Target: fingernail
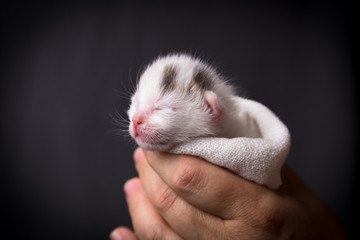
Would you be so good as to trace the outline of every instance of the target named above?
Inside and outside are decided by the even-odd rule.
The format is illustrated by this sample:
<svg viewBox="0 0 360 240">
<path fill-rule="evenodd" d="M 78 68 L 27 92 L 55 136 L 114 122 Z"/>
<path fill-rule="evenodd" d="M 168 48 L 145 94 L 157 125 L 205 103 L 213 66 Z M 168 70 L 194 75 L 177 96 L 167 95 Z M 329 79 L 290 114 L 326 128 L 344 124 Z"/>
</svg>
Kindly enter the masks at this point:
<svg viewBox="0 0 360 240">
<path fill-rule="evenodd" d="M 126 182 L 124 186 L 124 190 L 127 196 L 133 195 L 132 194 L 133 192 L 140 188 L 140 183 L 138 179 L 131 179 Z"/>
<path fill-rule="evenodd" d="M 134 153 L 134 159 L 136 163 L 138 163 L 145 157 L 144 150 L 141 148 L 137 148 Z"/>
<path fill-rule="evenodd" d="M 123 237 L 118 231 L 114 230 L 110 235 L 110 239 L 113 240 L 121 240 L 125 239 Z"/>
</svg>

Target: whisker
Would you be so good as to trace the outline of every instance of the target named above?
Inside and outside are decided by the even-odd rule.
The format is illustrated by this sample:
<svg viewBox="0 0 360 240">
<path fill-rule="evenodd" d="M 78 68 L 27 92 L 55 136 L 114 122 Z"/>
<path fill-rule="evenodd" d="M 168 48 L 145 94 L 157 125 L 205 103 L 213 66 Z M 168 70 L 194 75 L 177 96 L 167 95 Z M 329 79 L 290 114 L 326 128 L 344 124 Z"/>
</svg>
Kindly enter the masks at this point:
<svg viewBox="0 0 360 240">
<path fill-rule="evenodd" d="M 116 125 L 120 124 L 125 123 L 128 125 L 130 122 L 131 121 L 121 115 L 116 109 L 115 112 L 112 114 L 110 114 L 110 118 L 112 119 L 113 123 L 117 124 Z"/>
<path fill-rule="evenodd" d="M 133 95 L 128 92 L 130 91 L 125 90 L 123 91 L 115 89 L 113 89 L 113 90 L 117 96 L 127 100 L 130 100 L 132 96 Z"/>
</svg>

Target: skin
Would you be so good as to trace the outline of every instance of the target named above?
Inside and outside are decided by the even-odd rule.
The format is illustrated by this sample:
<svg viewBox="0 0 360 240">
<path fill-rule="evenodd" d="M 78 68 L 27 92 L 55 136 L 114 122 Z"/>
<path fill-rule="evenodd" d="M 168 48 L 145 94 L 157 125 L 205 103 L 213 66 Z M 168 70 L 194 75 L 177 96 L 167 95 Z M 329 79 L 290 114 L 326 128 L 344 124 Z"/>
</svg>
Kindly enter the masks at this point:
<svg viewBox="0 0 360 240">
<path fill-rule="evenodd" d="M 196 157 L 157 152 L 145 151 L 139 148 L 134 152 L 135 165 L 140 176 L 127 181 L 124 187 L 134 230 L 124 227 L 116 228 L 110 235 L 111 240 L 124 239 L 261 239 L 344 239 L 349 238 L 336 217 L 325 205 L 301 180 L 285 163 L 282 172 L 283 185 L 276 192 L 243 179 L 222 168 Z"/>
</svg>

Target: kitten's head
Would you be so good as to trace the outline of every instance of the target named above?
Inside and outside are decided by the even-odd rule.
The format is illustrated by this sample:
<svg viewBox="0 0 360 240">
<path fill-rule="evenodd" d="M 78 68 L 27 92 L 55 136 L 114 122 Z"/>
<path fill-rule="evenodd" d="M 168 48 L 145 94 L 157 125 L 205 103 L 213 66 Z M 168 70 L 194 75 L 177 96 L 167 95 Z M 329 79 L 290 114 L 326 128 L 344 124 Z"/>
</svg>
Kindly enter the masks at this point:
<svg viewBox="0 0 360 240">
<path fill-rule="evenodd" d="M 141 76 L 135 93 L 131 99 L 131 103 L 128 113 L 130 121 L 129 130 L 130 134 L 135 140 L 140 147 L 150 150 L 166 150 L 179 143 L 201 136 L 212 136 L 216 134 L 216 127 L 221 120 L 221 106 L 219 103 L 219 98 L 215 90 L 219 87 L 219 84 L 229 88 L 229 95 L 233 90 L 227 85 L 221 81 L 215 71 L 203 63 L 199 60 L 186 55 L 171 55 L 166 57 L 158 59 L 150 65 L 147 68 Z"/>
</svg>

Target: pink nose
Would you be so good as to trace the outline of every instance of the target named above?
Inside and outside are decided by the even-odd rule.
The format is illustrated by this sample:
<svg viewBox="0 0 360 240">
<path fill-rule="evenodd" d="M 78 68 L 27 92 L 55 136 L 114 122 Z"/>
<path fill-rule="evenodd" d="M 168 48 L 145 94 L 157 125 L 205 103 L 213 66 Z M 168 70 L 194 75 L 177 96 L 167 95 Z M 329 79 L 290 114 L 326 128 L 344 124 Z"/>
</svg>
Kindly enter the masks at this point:
<svg viewBox="0 0 360 240">
<path fill-rule="evenodd" d="M 138 126 L 142 124 L 142 120 L 139 118 L 134 117 L 132 120 L 134 128 L 134 132 L 135 136 L 136 136 L 140 135 L 138 133 Z"/>
</svg>

